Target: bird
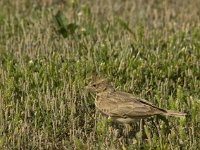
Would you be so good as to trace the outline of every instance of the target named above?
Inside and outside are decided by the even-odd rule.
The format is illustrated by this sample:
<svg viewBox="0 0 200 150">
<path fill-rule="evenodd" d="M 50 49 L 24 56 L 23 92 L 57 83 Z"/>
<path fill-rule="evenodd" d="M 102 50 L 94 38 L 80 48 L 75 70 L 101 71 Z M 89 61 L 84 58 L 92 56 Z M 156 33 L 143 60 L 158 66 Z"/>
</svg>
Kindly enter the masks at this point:
<svg viewBox="0 0 200 150">
<path fill-rule="evenodd" d="M 180 112 L 177 111 L 164 109 L 156 106 L 150 102 L 146 100 L 139 97 L 137 97 L 132 94 L 126 92 L 115 90 L 107 78 L 101 77 L 95 75 L 91 77 L 91 81 L 90 82 L 86 88 L 92 91 L 96 92 L 95 105 L 98 110 L 104 115 L 110 118 L 114 121 L 125 124 L 129 124 L 149 117 L 158 115 L 165 116 L 169 116 L 182 117 L 186 116 L 186 113 Z"/>
</svg>

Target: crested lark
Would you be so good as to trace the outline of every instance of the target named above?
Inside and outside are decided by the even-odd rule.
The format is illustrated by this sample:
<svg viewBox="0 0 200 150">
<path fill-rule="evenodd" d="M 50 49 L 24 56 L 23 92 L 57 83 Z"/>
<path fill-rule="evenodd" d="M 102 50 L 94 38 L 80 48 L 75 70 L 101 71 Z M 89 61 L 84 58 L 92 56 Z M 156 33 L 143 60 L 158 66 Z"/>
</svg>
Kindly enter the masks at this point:
<svg viewBox="0 0 200 150">
<path fill-rule="evenodd" d="M 107 79 L 101 78 L 94 76 L 92 79 L 91 83 L 86 87 L 96 92 L 96 98 L 95 102 L 96 108 L 97 108 L 105 115 L 112 118 L 112 120 L 122 123 L 127 124 L 137 121 L 137 120 L 145 118 L 156 115 L 171 116 L 179 117 L 187 115 L 184 113 L 178 112 L 171 110 L 167 110 L 160 108 L 145 100 L 137 97 L 135 97 L 131 94 L 125 92 L 117 91 L 110 84 Z"/>
</svg>

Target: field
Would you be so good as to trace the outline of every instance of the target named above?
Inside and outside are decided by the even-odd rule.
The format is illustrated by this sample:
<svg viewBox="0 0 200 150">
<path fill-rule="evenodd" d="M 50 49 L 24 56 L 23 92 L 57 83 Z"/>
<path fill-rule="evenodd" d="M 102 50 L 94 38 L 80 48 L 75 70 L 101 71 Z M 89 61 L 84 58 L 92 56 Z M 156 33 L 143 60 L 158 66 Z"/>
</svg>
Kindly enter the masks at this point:
<svg viewBox="0 0 200 150">
<path fill-rule="evenodd" d="M 200 149 L 200 28 L 200 0 L 186 0 L 165 0 L 161 1 L 155 0 L 148 1 L 144 0 L 127 1 L 123 0 L 99 0 L 93 1 L 79 0 L 36 0 L 32 1 L 26 0 L 0 0 L 0 149 L 81 149 L 106 149 L 110 150 L 121 149 L 130 149 L 185 150 L 193 150 Z M 166 109 L 172 109 L 188 113 L 186 118 L 167 117 L 167 121 L 155 117 L 144 120 L 144 127 L 145 139 L 139 130 L 140 122 L 133 124 L 133 129 L 127 137 L 119 132 L 125 129 L 123 125 L 112 123 L 95 110 L 94 99 L 94 93 L 90 93 L 84 88 L 89 82 L 88 78 L 95 73 L 107 77 L 116 89 L 128 92 L 148 100 L 156 105 Z M 55 21 L 61 16 L 56 16 L 58 11 L 63 18 L 60 25 Z"/>
</svg>

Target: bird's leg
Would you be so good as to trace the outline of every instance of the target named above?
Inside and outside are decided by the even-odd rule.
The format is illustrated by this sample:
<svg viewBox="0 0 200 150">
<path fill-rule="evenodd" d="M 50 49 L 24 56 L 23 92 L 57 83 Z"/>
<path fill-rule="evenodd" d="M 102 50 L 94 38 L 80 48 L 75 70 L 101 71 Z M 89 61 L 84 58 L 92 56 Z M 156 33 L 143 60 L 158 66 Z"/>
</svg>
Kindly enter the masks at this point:
<svg viewBox="0 0 200 150">
<path fill-rule="evenodd" d="M 140 128 L 141 136 L 143 134 L 144 130 L 144 122 L 142 118 L 140 121 Z"/>
<path fill-rule="evenodd" d="M 124 133 L 127 137 L 129 134 L 129 133 L 132 129 L 132 126 L 131 128 L 130 124 L 124 124 L 125 128 L 124 129 Z"/>
<path fill-rule="evenodd" d="M 129 133 L 132 129 L 133 128 L 129 125 L 131 124 L 124 124 L 124 128 L 123 132 L 125 136 L 125 145 L 128 144 Z M 123 143 L 123 145 L 124 145 L 124 144 Z"/>
<path fill-rule="evenodd" d="M 141 140 L 144 141 L 142 140 L 147 139 L 146 132 L 145 134 L 144 123 L 145 125 L 144 119 L 141 119 L 140 122 L 140 130 Z"/>
</svg>

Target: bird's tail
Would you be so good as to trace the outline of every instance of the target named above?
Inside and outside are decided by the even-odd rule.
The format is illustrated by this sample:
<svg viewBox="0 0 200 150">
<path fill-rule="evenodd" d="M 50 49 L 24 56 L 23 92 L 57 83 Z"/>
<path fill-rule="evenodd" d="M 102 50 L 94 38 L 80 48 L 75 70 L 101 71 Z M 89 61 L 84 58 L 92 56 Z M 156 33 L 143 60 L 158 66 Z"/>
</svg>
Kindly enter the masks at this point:
<svg viewBox="0 0 200 150">
<path fill-rule="evenodd" d="M 163 115 L 170 116 L 181 117 L 185 117 L 186 115 L 186 113 L 179 112 L 171 110 L 166 110 L 166 113 Z"/>
</svg>

